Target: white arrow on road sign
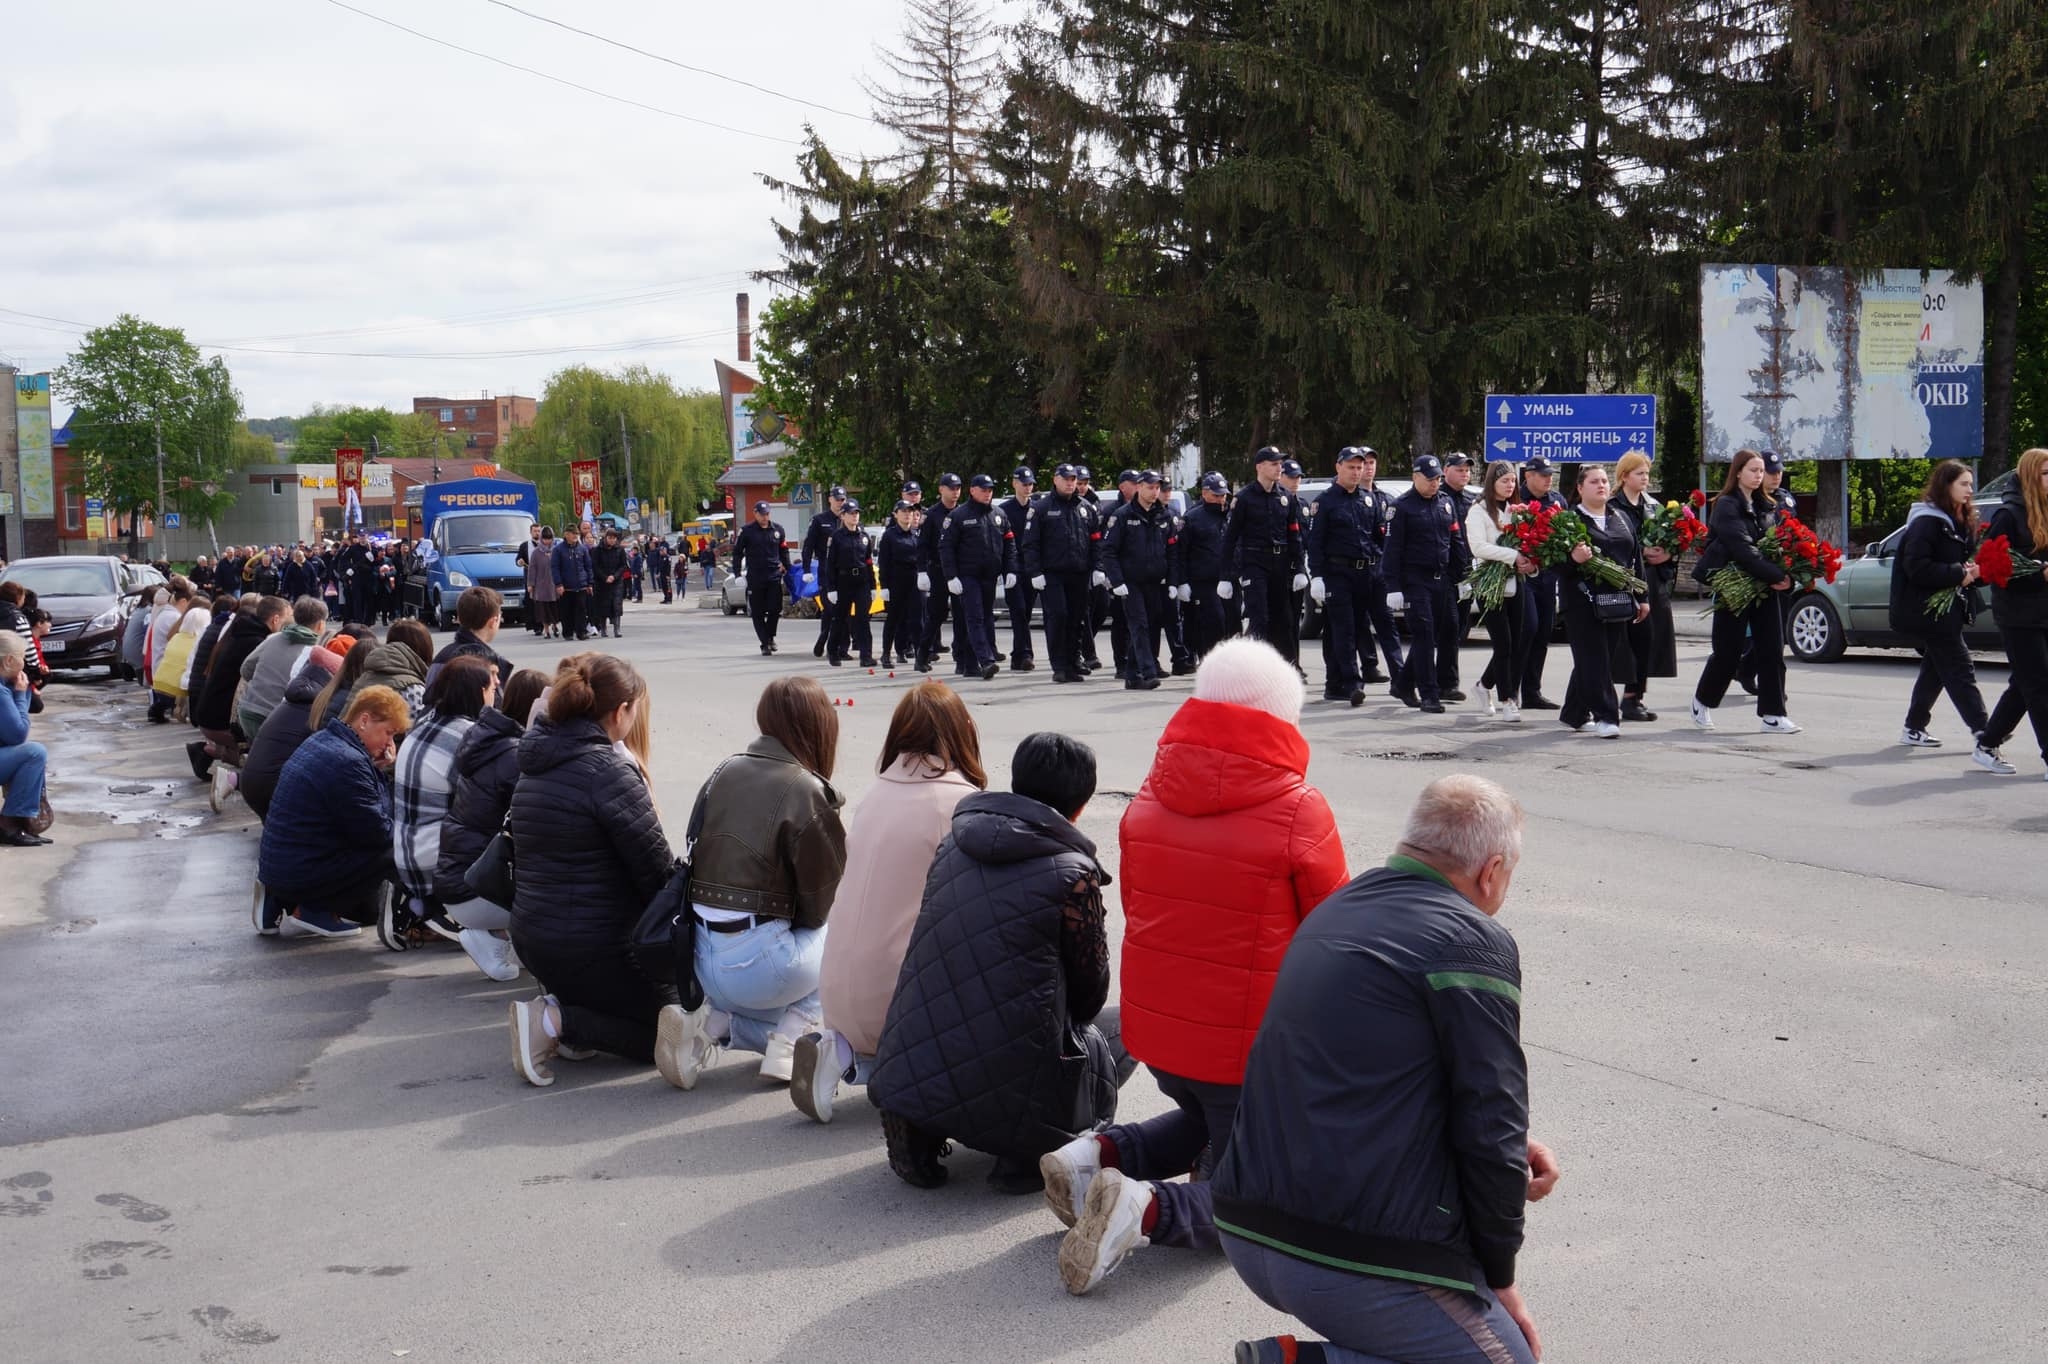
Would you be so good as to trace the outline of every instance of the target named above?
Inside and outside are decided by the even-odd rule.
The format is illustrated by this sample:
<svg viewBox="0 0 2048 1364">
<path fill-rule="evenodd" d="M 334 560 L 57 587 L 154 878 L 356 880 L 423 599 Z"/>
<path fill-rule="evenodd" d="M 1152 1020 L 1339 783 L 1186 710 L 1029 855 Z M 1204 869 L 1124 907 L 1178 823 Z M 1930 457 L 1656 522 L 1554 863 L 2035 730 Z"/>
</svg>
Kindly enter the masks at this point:
<svg viewBox="0 0 2048 1364">
<path fill-rule="evenodd" d="M 1500 421 L 1504 424 L 1511 418 L 1511 410 L 1509 405 L 1504 398 L 1498 410 Z"/>
<path fill-rule="evenodd" d="M 1494 444 L 1494 448 L 1498 451 L 1504 453 L 1515 448 L 1514 443 L 1505 438 L 1497 440 Z"/>
</svg>

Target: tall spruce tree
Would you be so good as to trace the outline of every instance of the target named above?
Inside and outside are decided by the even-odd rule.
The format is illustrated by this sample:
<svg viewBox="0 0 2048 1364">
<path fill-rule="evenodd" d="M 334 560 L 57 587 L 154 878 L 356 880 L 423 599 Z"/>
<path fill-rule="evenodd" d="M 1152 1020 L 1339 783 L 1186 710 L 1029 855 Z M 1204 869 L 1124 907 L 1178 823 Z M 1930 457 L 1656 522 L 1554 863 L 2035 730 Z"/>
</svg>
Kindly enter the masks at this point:
<svg viewBox="0 0 2048 1364">
<path fill-rule="evenodd" d="M 897 132 L 905 144 L 898 166 L 911 166 L 929 154 L 939 167 L 941 196 L 946 203 L 956 202 L 981 175 L 984 158 L 983 144 L 993 112 L 1002 69 L 996 30 L 977 0 L 908 0 L 906 24 L 899 49 L 881 49 L 877 55 L 889 78 L 865 85 L 879 121 Z"/>
</svg>

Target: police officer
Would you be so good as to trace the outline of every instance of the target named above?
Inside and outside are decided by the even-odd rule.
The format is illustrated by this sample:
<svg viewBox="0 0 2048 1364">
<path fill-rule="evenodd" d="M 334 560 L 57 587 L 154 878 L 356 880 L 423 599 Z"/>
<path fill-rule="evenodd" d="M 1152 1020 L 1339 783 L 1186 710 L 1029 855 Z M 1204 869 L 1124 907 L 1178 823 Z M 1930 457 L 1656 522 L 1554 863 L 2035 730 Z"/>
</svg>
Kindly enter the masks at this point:
<svg viewBox="0 0 2048 1364">
<path fill-rule="evenodd" d="M 1522 580 L 1521 592 L 1531 600 L 1524 610 L 1524 623 L 1529 631 L 1529 648 L 1522 681 L 1521 704 L 1523 710 L 1556 710 L 1559 704 L 1541 694 L 1542 677 L 1557 611 L 1560 576 L 1558 570 L 1547 568 Z M 1524 462 L 1521 500 L 1534 508 L 1545 506 L 1564 508 L 1568 503 L 1554 486 L 1555 470 L 1547 458 L 1539 454 Z"/>
<path fill-rule="evenodd" d="M 831 538 L 840 523 L 840 515 L 848 495 L 843 487 L 832 486 L 827 495 L 827 510 L 816 513 L 809 524 L 801 549 L 800 560 L 807 582 L 824 589 L 819 577 L 820 565 Z M 813 650 L 814 656 L 822 657 L 826 651 L 831 624 L 831 611 L 821 609 L 819 634 Z"/>
<path fill-rule="evenodd" d="M 1245 611 L 1248 633 L 1273 645 L 1288 661 L 1298 664 L 1298 617 L 1294 608 L 1294 593 L 1307 586 L 1299 510 L 1295 497 L 1278 483 L 1285 457 L 1276 447 L 1266 446 L 1254 455 L 1255 479 L 1241 490 L 1226 523 L 1222 557 L 1237 579 L 1245 583 Z M 1226 574 L 1216 590 L 1227 600 L 1235 593 L 1231 574 Z"/>
<path fill-rule="evenodd" d="M 1770 505 L 1770 522 L 1774 527 L 1789 516 L 1796 517 L 1797 505 L 1795 496 L 1783 487 L 1785 464 L 1782 456 L 1777 452 L 1768 449 L 1760 451 L 1764 475 L 1760 491 Z M 1745 691 L 1753 695 L 1757 692 L 1757 675 L 1763 660 L 1752 639 L 1745 650 L 1737 680 Z M 1781 617 L 1780 639 L 1788 637 L 1784 626 L 1788 624 L 1793 593 L 1776 594 Z M 1783 667 L 1782 656 L 1775 666 Z"/>
<path fill-rule="evenodd" d="M 1081 640 L 1086 627 L 1096 543 L 1100 536 L 1098 508 L 1080 494 L 1077 465 L 1062 463 L 1053 470 L 1053 490 L 1035 501 L 1021 538 L 1021 574 L 1027 577 L 1043 603 L 1049 662 L 1055 683 L 1078 683 L 1086 676 Z"/>
<path fill-rule="evenodd" d="M 934 659 L 940 650 L 940 633 L 948 615 L 950 597 L 943 585 L 947 575 L 940 570 L 939 543 L 947 519 L 960 501 L 962 482 L 958 473 L 946 473 L 939 479 L 939 502 L 926 509 L 924 522 L 919 531 L 919 551 L 916 584 L 921 594 L 921 633 L 918 639 L 915 666 L 918 672 L 929 672 Z"/>
<path fill-rule="evenodd" d="M 906 502 L 922 516 L 922 510 L 923 496 L 921 486 L 913 479 L 903 484 L 899 494 L 899 500 Z"/>
<path fill-rule="evenodd" d="M 1020 573 L 1015 587 L 1008 589 L 1006 596 L 1012 630 L 1012 644 L 1008 664 L 1011 672 L 1029 672 L 1035 669 L 1031 619 L 1038 595 L 1026 575 Z M 1020 465 L 1012 473 L 1013 496 L 1001 502 L 1000 508 L 1019 543 L 1028 529 L 1036 494 L 1035 475 L 1030 467 Z"/>
<path fill-rule="evenodd" d="M 917 574 L 918 538 L 914 528 L 918 509 L 905 499 L 895 503 L 890 524 L 885 527 L 877 547 L 877 561 L 885 610 L 881 665 L 892 668 L 897 661 L 911 663 L 920 636 L 921 600 L 916 584 Z"/>
<path fill-rule="evenodd" d="M 1473 564 L 1469 542 L 1464 532 L 1464 520 L 1480 493 L 1471 487 L 1472 461 L 1466 453 L 1452 452 L 1442 457 L 1444 481 L 1440 494 L 1449 504 L 1456 519 L 1451 552 L 1451 571 L 1455 588 L 1449 629 L 1444 633 L 1450 644 L 1439 651 L 1437 660 L 1440 698 L 1447 701 L 1462 701 L 1467 698 L 1460 688 L 1460 650 L 1469 628 L 1469 594 L 1461 587 Z"/>
<path fill-rule="evenodd" d="M 1368 446 L 1349 446 L 1338 452 L 1335 483 L 1319 495 L 1305 540 L 1313 596 L 1324 608 L 1325 681 L 1324 700 L 1348 700 L 1353 707 L 1362 705 L 1365 695 L 1360 661 L 1372 662 L 1374 623 L 1383 618 L 1382 638 L 1394 649 L 1389 664 L 1399 673 L 1399 648 L 1377 573 L 1389 520 L 1390 501 L 1367 483 L 1366 470 L 1376 464 Z"/>
<path fill-rule="evenodd" d="M 938 550 L 947 592 L 958 600 L 960 630 L 956 640 L 956 670 L 963 676 L 973 675 L 989 681 L 998 672 L 993 627 L 993 608 L 998 587 L 1010 588 L 1015 580 L 1014 534 L 1001 510 L 994 506 L 994 479 L 982 473 L 971 480 L 968 498 L 945 519 Z"/>
<path fill-rule="evenodd" d="M 873 539 L 860 525 L 858 500 L 846 498 L 841 505 L 841 523 L 830 536 L 824 559 L 826 599 L 832 617 L 827 661 L 833 666 L 842 666 L 851 646 L 858 645 L 861 667 L 875 667 L 870 618 L 875 562 Z"/>
<path fill-rule="evenodd" d="M 747 604 L 763 656 L 777 652 L 775 639 L 784 600 L 786 577 L 791 562 L 782 527 L 770 519 L 768 502 L 754 503 L 752 520 L 734 536 L 731 573 L 745 580 Z"/>
<path fill-rule="evenodd" d="M 1224 561 L 1222 549 L 1226 525 L 1229 484 L 1222 474 L 1213 471 L 1205 473 L 1198 484 L 1198 499 L 1183 519 L 1182 541 L 1184 618 L 1188 647 L 1193 660 L 1198 661 L 1231 632 L 1227 605 L 1217 588 L 1230 572 Z"/>
<path fill-rule="evenodd" d="M 1106 622 L 1109 626 L 1115 674 L 1119 679 L 1127 679 L 1129 653 L 1122 612 L 1114 597 L 1098 541 L 1094 594 L 1092 598 L 1095 609 L 1093 623 L 1097 629 Z M 1138 470 L 1125 468 L 1117 476 L 1117 489 L 1114 502 L 1101 508 L 1103 533 L 1106 538 L 1110 519 L 1133 501 L 1138 484 Z"/>
<path fill-rule="evenodd" d="M 1422 454 L 1414 460 L 1411 489 L 1395 501 L 1385 558 L 1391 588 L 1387 605 L 1407 613 L 1411 644 L 1403 672 L 1395 680 L 1395 694 L 1408 705 L 1433 714 L 1443 713 L 1435 659 L 1455 604 L 1455 581 L 1450 575 L 1454 517 L 1447 499 L 1440 496 L 1444 469 L 1436 457 Z"/>
<path fill-rule="evenodd" d="M 1158 649 L 1169 590 L 1177 590 L 1183 580 L 1179 543 L 1182 522 L 1164 503 L 1162 478 L 1156 471 L 1146 470 L 1136 476 L 1134 496 L 1107 517 L 1101 541 L 1101 561 L 1123 615 L 1126 650 L 1126 690 L 1153 690 L 1160 685 Z"/>
</svg>

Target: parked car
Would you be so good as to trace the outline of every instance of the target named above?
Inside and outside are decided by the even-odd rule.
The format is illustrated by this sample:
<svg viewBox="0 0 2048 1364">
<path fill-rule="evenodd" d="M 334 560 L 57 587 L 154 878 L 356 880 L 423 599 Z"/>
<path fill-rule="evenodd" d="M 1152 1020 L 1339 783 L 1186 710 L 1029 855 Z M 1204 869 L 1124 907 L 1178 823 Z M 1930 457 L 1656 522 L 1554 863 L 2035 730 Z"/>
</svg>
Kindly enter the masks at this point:
<svg viewBox="0 0 2048 1364">
<path fill-rule="evenodd" d="M 71 671 L 104 665 L 121 674 L 120 643 L 125 622 L 142 594 L 163 584 L 163 575 L 148 565 L 126 563 L 114 556 L 58 556 L 24 558 L 8 565 L 0 580 L 17 582 L 36 594 L 40 607 L 51 614 L 51 629 L 40 645 L 50 669 Z"/>
<path fill-rule="evenodd" d="M 747 609 L 747 588 L 744 578 L 724 570 L 730 561 L 729 556 L 721 562 L 722 577 L 719 586 L 721 613 L 728 617 L 743 614 Z M 875 573 L 876 589 L 871 598 L 870 615 L 881 615 L 886 609 L 879 592 L 879 571 Z M 790 550 L 793 567 L 801 545 L 797 541 L 785 540 L 785 547 Z M 800 614 L 794 600 L 785 600 L 784 615 Z M 878 544 L 884 527 L 869 525 L 866 529 Z"/>
<path fill-rule="evenodd" d="M 1889 618 L 1890 590 L 1895 553 L 1905 531 L 1903 526 L 1866 548 L 1863 556 L 1845 564 L 1833 584 L 1817 582 L 1812 589 L 1798 594 L 1792 603 L 1787 634 L 1792 655 L 1804 662 L 1827 663 L 1838 660 L 1848 648 L 1912 648 L 1913 641 L 1892 631 Z M 1998 651 L 2002 646 L 1991 615 L 1988 587 L 1980 583 L 1971 590 L 1976 620 L 1965 628 L 1964 641 L 1970 649 Z M 1980 517 L 1987 515 L 1996 498 L 1988 505 L 1981 494 L 1977 499 Z"/>
</svg>

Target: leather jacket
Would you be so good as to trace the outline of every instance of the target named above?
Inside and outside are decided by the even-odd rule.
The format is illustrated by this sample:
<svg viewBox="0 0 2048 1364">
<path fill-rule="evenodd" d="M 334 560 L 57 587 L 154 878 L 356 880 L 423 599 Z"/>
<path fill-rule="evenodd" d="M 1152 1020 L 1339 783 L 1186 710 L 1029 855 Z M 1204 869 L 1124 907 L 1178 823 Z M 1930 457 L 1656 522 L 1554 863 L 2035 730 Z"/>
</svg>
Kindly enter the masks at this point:
<svg viewBox="0 0 2048 1364">
<path fill-rule="evenodd" d="M 845 799 L 837 789 L 802 766 L 779 741 L 761 735 L 719 770 L 705 793 L 705 822 L 692 853 L 691 897 L 695 903 L 761 917 L 787 919 L 797 928 L 812 929 L 824 925 L 846 861 L 846 840 L 840 812 Z"/>
</svg>

